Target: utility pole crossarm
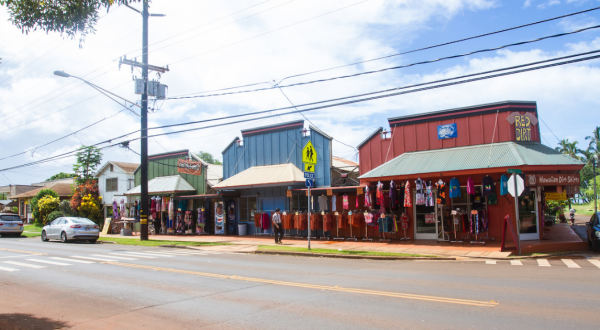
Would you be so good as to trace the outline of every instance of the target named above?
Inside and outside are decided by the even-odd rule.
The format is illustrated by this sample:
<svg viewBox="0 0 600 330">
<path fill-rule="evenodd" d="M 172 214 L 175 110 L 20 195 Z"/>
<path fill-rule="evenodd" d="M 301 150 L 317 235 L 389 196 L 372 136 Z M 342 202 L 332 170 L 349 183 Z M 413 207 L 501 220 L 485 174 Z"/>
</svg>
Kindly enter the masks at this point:
<svg viewBox="0 0 600 330">
<path fill-rule="evenodd" d="M 119 61 L 119 67 L 123 64 L 142 68 L 146 67 L 149 70 L 155 71 L 160 73 L 164 73 L 169 71 L 168 65 L 167 67 L 162 67 L 146 64 L 139 62 L 131 60 L 129 60 L 125 58 L 121 58 Z"/>
</svg>

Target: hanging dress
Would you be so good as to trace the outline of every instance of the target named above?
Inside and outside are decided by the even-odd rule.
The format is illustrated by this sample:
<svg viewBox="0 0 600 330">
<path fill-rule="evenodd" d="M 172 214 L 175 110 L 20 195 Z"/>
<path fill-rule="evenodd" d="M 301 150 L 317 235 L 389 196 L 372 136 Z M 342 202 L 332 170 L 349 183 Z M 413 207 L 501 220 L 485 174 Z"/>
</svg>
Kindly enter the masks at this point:
<svg viewBox="0 0 600 330">
<path fill-rule="evenodd" d="M 410 184 L 408 180 L 405 185 L 404 194 L 404 207 L 412 207 L 412 203 L 410 189 Z"/>
<path fill-rule="evenodd" d="M 424 183 L 422 179 L 418 178 L 415 182 L 416 198 L 416 205 L 425 205 L 426 202 L 425 197 L 425 190 Z"/>
<path fill-rule="evenodd" d="M 431 181 L 427 181 L 426 186 L 426 200 L 425 205 L 431 207 L 435 206 L 434 198 L 432 188 L 432 183 Z"/>
</svg>

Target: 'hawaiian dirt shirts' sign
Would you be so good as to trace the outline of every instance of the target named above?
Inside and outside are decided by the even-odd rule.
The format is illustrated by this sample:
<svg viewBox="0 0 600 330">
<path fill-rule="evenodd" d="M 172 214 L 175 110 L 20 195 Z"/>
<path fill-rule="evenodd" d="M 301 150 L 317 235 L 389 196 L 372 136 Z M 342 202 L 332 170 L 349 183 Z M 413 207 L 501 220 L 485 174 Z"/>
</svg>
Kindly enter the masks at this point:
<svg viewBox="0 0 600 330">
<path fill-rule="evenodd" d="M 507 121 L 515 126 L 515 140 L 518 142 L 522 142 L 531 141 L 532 125 L 537 125 L 538 121 L 534 114 L 530 113 L 520 114 L 517 112 L 513 112 L 507 117 Z"/>
<path fill-rule="evenodd" d="M 457 136 L 457 125 L 458 124 L 454 123 L 453 124 L 441 125 L 437 126 L 438 138 L 439 139 L 443 139 L 456 138 Z"/>
<path fill-rule="evenodd" d="M 580 186 L 580 174 L 527 174 L 525 182 L 527 186 Z"/>
<path fill-rule="evenodd" d="M 200 162 L 187 160 L 179 159 L 178 162 L 178 173 L 181 173 L 193 175 L 201 175 L 202 163 Z"/>
</svg>

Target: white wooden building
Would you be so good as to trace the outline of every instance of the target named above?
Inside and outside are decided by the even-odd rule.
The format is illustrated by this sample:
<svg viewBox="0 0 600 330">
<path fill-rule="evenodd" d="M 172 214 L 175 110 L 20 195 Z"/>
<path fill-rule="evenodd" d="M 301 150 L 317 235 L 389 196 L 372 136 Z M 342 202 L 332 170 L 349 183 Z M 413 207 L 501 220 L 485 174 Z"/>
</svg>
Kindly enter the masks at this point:
<svg viewBox="0 0 600 330">
<path fill-rule="evenodd" d="M 123 198 L 127 202 L 132 202 L 127 199 L 126 192 L 134 187 L 134 172 L 139 166 L 139 164 L 122 162 L 108 161 L 97 171 L 95 175 L 98 179 L 99 191 L 103 201 L 104 217 L 106 217 L 112 214 L 112 208 L 113 198 L 116 198 L 118 202 Z"/>
</svg>

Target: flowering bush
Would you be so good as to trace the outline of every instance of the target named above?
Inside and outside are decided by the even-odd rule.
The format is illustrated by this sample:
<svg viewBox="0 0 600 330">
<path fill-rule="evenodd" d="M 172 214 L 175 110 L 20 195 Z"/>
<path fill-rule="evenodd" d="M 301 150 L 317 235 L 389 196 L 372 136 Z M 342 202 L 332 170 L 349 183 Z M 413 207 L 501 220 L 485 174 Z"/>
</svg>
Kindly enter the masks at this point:
<svg viewBox="0 0 600 330">
<path fill-rule="evenodd" d="M 59 204 L 59 198 L 48 195 L 43 197 L 38 200 L 37 205 L 41 221 L 45 226 L 47 223 L 48 215 L 57 209 Z"/>
</svg>

